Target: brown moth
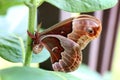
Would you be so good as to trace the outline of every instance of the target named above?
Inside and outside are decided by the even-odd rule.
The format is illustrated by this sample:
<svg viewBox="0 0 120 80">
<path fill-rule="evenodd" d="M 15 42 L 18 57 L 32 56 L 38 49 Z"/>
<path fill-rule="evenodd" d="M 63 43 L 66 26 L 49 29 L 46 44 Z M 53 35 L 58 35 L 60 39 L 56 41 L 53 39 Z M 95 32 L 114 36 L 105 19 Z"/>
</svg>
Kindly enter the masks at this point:
<svg viewBox="0 0 120 80">
<path fill-rule="evenodd" d="M 100 35 L 102 28 L 100 20 L 92 16 L 88 15 L 81 15 L 77 17 L 73 17 L 63 21 L 51 27 L 40 33 L 36 32 L 35 35 L 32 35 L 32 34 L 28 32 L 28 34 L 33 40 L 33 52 L 35 53 L 39 53 L 42 49 L 43 45 L 44 46 L 47 48 L 51 55 L 51 58 L 52 66 L 55 71 L 70 72 L 76 70 L 79 66 L 82 61 L 82 51 L 90 41 L 91 41 Z"/>
</svg>

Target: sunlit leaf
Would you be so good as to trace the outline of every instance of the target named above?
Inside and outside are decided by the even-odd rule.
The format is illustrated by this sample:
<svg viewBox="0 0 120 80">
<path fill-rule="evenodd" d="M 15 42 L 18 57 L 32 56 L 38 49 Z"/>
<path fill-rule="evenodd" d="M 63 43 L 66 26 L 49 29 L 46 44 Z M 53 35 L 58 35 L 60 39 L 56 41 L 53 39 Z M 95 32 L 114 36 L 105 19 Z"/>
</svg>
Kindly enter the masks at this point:
<svg viewBox="0 0 120 80">
<path fill-rule="evenodd" d="M 69 73 L 81 79 L 82 80 L 101 80 L 102 78 L 102 76 L 98 73 L 92 70 L 86 65 L 82 64 L 83 65 L 80 65 L 78 69 L 76 71 Z M 86 78 L 86 76 L 87 76 L 87 77 Z"/>
<path fill-rule="evenodd" d="M 113 74 L 112 76 L 111 72 L 105 72 L 103 76 L 103 80 L 111 80 L 115 80 L 111 78 L 113 78 Z M 116 78 L 119 80 L 120 78 Z"/>
<path fill-rule="evenodd" d="M 1 57 L 9 61 L 16 62 L 22 62 L 22 54 L 21 56 L 22 52 L 20 46 L 19 40 L 16 38 L 12 36 L 4 35 L 0 35 L 0 57 Z"/>
<path fill-rule="evenodd" d="M 62 73 L 58 72 L 48 71 L 40 69 L 27 67 L 13 67 L 11 68 L 0 70 L 0 80 L 80 80 L 80 79 L 71 75 L 66 73 Z"/>
<path fill-rule="evenodd" d="M 0 57 L 1 57 L 11 62 L 22 62 L 23 61 L 23 57 L 24 53 L 22 56 L 22 47 L 20 41 L 17 37 L 8 35 L 8 34 L 4 35 L 0 35 Z M 40 54 L 33 54 L 32 62 L 42 62 L 49 58 L 49 52 L 45 49 L 44 48 Z"/>
<path fill-rule="evenodd" d="M 9 0 L 0 0 L 0 14 L 5 14 L 6 13 L 8 8 L 12 6 L 18 5 L 19 4 L 23 4 L 24 0 L 11 0 L 13 1 Z"/>
<path fill-rule="evenodd" d="M 63 10 L 71 12 L 90 12 L 94 11 L 99 10 L 107 9 L 112 7 L 116 5 L 115 4 L 119 1 L 117 0 L 47 0 L 45 1 Z"/>
</svg>

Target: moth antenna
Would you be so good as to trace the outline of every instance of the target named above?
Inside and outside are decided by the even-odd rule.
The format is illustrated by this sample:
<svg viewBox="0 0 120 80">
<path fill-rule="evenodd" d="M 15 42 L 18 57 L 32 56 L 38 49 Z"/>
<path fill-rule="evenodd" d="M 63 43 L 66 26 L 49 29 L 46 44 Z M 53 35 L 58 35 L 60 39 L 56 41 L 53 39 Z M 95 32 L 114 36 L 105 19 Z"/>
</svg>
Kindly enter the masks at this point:
<svg viewBox="0 0 120 80">
<path fill-rule="evenodd" d="M 42 25 L 42 22 L 40 22 L 37 27 L 37 32 L 39 32 Z"/>
</svg>

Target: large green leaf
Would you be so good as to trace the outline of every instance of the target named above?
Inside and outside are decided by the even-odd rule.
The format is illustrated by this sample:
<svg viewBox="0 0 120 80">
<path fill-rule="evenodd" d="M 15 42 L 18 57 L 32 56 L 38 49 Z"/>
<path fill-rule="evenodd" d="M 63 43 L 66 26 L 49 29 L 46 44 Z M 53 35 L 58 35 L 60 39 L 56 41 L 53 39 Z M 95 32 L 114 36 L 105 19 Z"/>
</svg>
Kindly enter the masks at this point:
<svg viewBox="0 0 120 80">
<path fill-rule="evenodd" d="M 114 79 L 113 78 L 113 74 L 112 76 L 111 72 L 105 72 L 103 76 L 103 80 L 116 80 Z M 120 79 L 120 78 L 115 78 L 118 80 Z"/>
<path fill-rule="evenodd" d="M 81 64 L 78 69 L 73 72 L 69 73 L 81 79 L 82 80 L 101 80 L 102 78 L 102 76 L 98 73 L 90 69 L 87 65 Z"/>
<path fill-rule="evenodd" d="M 47 2 L 63 10 L 71 12 L 90 12 L 98 10 L 101 10 L 113 7 L 118 1 L 119 0 L 44 0 Z"/>
<path fill-rule="evenodd" d="M 0 14 L 5 14 L 6 13 L 8 8 L 15 5 L 22 4 L 24 0 L 11 0 L 13 1 L 9 0 L 0 0 Z"/>
<path fill-rule="evenodd" d="M 22 54 L 21 56 L 22 53 L 22 49 L 21 51 L 19 40 L 16 38 L 12 36 L 4 35 L 0 35 L 0 57 L 1 57 L 9 61 L 16 62 L 22 62 Z"/>
<path fill-rule="evenodd" d="M 119 0 L 44 0 L 47 2 L 63 10 L 71 12 L 91 12 L 92 11 L 101 10 L 113 7 L 118 1 Z M 30 1 L 28 0 L 11 0 L 13 1 L 7 0 L 0 0 L 0 14 L 5 14 L 6 13 L 8 8 L 15 5 L 19 5 L 24 3 L 24 1 Z M 37 0 L 37 3 L 35 4 L 39 5 L 43 3 L 45 1 L 43 0 Z"/>
<path fill-rule="evenodd" d="M 22 62 L 23 58 L 23 55 L 25 55 L 21 53 L 24 52 L 22 50 L 21 41 L 19 40 L 20 39 L 15 36 L 10 36 L 7 34 L 5 35 L 0 35 L 0 57 L 1 57 L 9 61 L 14 62 Z M 41 53 L 37 54 L 33 54 L 32 62 L 42 62 L 49 58 L 49 54 L 50 55 L 48 51 L 45 49 L 43 49 Z"/>
<path fill-rule="evenodd" d="M 13 68 L 3 69 L 5 70 L 0 70 L 0 80 L 81 80 L 79 78 L 75 77 L 70 74 L 57 72 L 49 71 L 44 70 L 35 68 L 25 67 L 11 67 Z"/>
</svg>

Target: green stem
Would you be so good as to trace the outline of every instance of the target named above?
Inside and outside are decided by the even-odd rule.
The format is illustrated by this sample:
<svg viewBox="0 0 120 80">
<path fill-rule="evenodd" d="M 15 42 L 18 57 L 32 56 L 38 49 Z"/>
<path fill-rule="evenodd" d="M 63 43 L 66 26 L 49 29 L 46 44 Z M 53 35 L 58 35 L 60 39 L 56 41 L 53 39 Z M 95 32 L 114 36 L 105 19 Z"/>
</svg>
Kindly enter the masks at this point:
<svg viewBox="0 0 120 80">
<path fill-rule="evenodd" d="M 36 14 L 37 11 L 36 0 L 32 0 L 28 3 L 25 4 L 29 7 L 29 16 L 28 21 L 29 19 L 28 26 L 28 31 L 32 33 L 33 35 L 34 33 L 34 29 L 36 25 L 37 21 L 36 23 L 36 18 L 37 14 L 36 16 L 37 12 Z M 28 35 L 27 39 L 26 52 L 24 63 L 24 66 L 30 66 L 30 65 L 32 58 L 32 49 L 31 42 L 32 44 L 32 40 Z"/>
</svg>

